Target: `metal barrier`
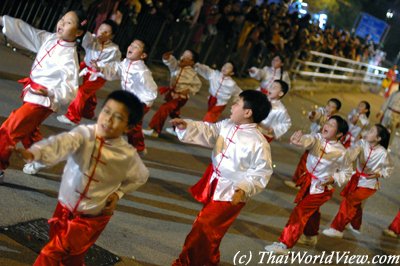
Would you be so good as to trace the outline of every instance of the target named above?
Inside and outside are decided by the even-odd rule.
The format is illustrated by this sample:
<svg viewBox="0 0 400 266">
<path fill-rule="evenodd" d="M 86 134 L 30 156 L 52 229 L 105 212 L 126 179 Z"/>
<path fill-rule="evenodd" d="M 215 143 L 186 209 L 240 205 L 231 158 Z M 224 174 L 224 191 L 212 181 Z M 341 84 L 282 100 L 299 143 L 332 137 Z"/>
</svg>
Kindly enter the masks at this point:
<svg viewBox="0 0 400 266">
<path fill-rule="evenodd" d="M 2 0 L 0 3 L 0 15 L 9 15 L 13 17 L 19 18 L 23 20 L 36 28 L 43 29 L 50 32 L 54 31 L 56 24 L 61 15 L 62 15 L 69 10 L 78 9 L 82 6 L 81 1 L 74 0 L 58 1 L 45 0 L 39 1 L 13 0 Z"/>
<path fill-rule="evenodd" d="M 331 81 L 331 80 L 353 82 L 366 83 L 380 85 L 382 81 L 386 76 L 387 68 L 372 65 L 355 61 L 348 59 L 310 50 L 307 60 L 296 59 L 292 65 L 291 70 L 293 79 L 295 79 L 299 76 L 303 78 L 321 79 Z"/>
<path fill-rule="evenodd" d="M 263 47 L 260 52 L 256 52 L 254 47 L 237 49 L 238 32 L 227 39 L 224 32 L 219 32 L 215 35 L 203 34 L 203 39 L 199 42 L 194 41 L 196 35 L 203 26 L 205 31 L 207 26 L 199 24 L 191 28 L 188 23 L 178 20 L 170 21 L 157 14 L 153 15 L 141 12 L 138 17 L 136 25 L 129 21 L 121 26 L 114 39 L 124 56 L 127 48 L 134 38 L 140 38 L 150 45 L 148 62 L 160 62 L 163 53 L 172 50 L 177 57 L 186 49 L 193 49 L 199 53 L 199 61 L 208 65 L 220 66 L 227 61 L 235 62 L 238 75 L 246 75 L 247 68 L 251 66 L 262 67 L 268 58 L 268 51 Z M 324 53 L 310 51 L 307 60 L 295 59 L 290 70 L 294 79 L 299 77 L 306 78 L 342 81 L 375 84 L 380 84 L 388 69 L 354 61 Z M 76 0 L 59 1 L 55 0 L 1 0 L 0 5 L 0 14 L 20 18 L 35 27 L 49 31 L 53 31 L 59 17 L 67 11 L 73 9 L 82 8 L 82 1 Z M 97 10 L 90 10 L 89 17 L 89 30 L 94 28 L 94 19 L 97 15 Z"/>
<path fill-rule="evenodd" d="M 137 17 L 137 24 L 133 24 L 128 18 L 124 20 L 115 36 L 114 42 L 118 44 L 123 55 L 125 55 L 127 48 L 134 38 L 140 38 L 150 45 L 150 49 L 148 59 L 149 62 L 160 62 L 163 53 L 167 51 L 173 51 L 177 57 L 186 49 L 191 49 L 198 52 L 200 62 L 210 65 L 220 66 L 228 60 L 233 60 L 237 65 L 237 70 L 238 74 L 247 70 L 249 64 L 253 64 L 251 55 L 243 56 L 241 50 L 236 50 L 238 36 L 234 35 L 228 39 L 223 32 L 219 32 L 215 35 L 208 35 L 204 33 L 200 42 L 195 43 L 194 38 L 202 26 L 206 32 L 206 25 L 198 24 L 191 28 L 189 23 L 179 20 L 167 20 L 160 14 L 153 15 L 143 12 Z M 82 7 L 82 1 L 78 0 L 67 0 L 63 1 L 51 0 L 2 0 L 0 3 L 0 15 L 9 15 L 23 20 L 34 27 L 45 30 L 50 32 L 54 31 L 58 19 L 66 12 L 73 9 L 78 9 Z M 93 31 L 98 10 L 95 8 L 88 10 L 89 29 Z"/>
</svg>

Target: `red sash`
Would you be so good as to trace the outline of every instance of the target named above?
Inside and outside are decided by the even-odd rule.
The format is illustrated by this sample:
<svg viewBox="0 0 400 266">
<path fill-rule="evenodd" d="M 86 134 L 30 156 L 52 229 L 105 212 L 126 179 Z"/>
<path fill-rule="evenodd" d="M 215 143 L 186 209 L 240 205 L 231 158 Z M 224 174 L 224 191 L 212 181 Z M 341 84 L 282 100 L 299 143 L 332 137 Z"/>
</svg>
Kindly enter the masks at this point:
<svg viewBox="0 0 400 266">
<path fill-rule="evenodd" d="M 360 177 L 361 176 L 365 177 L 368 175 L 366 174 L 361 172 L 361 173 L 357 170 L 355 174 L 352 176 L 350 180 L 345 187 L 341 192 L 340 195 L 344 197 L 347 197 L 349 193 L 350 193 L 356 190 Z"/>
<path fill-rule="evenodd" d="M 208 101 L 208 109 L 209 111 L 212 107 L 216 106 L 217 102 L 217 98 L 211 95 L 210 94 Z"/>
<path fill-rule="evenodd" d="M 44 90 L 47 92 L 47 88 L 33 81 L 30 77 L 27 77 L 19 80 L 17 82 L 22 84 L 24 88 L 22 92 L 20 97 L 23 98 L 26 93 L 26 89 L 25 89 L 29 84 L 30 86 L 30 88 L 35 91 Z"/>
<path fill-rule="evenodd" d="M 204 173 L 202 177 L 196 184 L 189 188 L 189 191 L 196 200 L 204 204 L 208 202 L 211 196 L 212 185 L 210 184 L 210 180 L 212 175 L 214 171 L 212 163 L 210 163 Z"/>
<path fill-rule="evenodd" d="M 47 91 L 47 88 L 33 81 L 30 77 L 28 77 L 18 80 L 19 83 L 23 84 L 24 88 L 30 85 L 31 88 L 36 91 L 42 89 Z"/>
<path fill-rule="evenodd" d="M 346 149 L 350 147 L 351 145 L 351 141 L 353 136 L 352 135 L 349 130 L 341 139 L 342 140 L 340 140 L 343 145 Z"/>
<path fill-rule="evenodd" d="M 160 87 L 159 88 L 159 92 L 161 95 L 165 94 L 173 89 L 170 88 L 172 87 L 166 86 L 162 86 Z"/>
<path fill-rule="evenodd" d="M 271 143 L 274 139 L 274 137 L 271 137 L 263 134 L 263 135 L 266 139 L 268 142 L 269 143 Z"/>
<path fill-rule="evenodd" d="M 296 186 L 300 186 L 300 189 L 296 196 L 295 201 L 293 202 L 297 203 L 301 201 L 306 194 L 307 193 L 307 189 L 310 187 L 312 178 L 316 179 L 316 177 L 307 171 L 304 174 L 299 177 L 296 183 Z"/>
</svg>

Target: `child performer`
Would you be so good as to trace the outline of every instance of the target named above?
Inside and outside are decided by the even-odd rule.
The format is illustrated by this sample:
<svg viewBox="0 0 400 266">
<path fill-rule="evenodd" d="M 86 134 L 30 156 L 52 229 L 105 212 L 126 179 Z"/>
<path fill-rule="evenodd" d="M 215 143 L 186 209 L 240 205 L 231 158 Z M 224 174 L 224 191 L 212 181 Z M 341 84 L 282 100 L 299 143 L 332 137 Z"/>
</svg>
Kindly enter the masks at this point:
<svg viewBox="0 0 400 266">
<path fill-rule="evenodd" d="M 346 150 L 339 140 L 343 134 L 347 134 L 348 126 L 345 120 L 338 116 L 332 116 L 324 125 L 321 133 L 312 133 L 308 135 L 303 135 L 301 131 L 295 132 L 291 138 L 291 143 L 309 150 L 306 167 L 308 171 L 297 182 L 302 185 L 295 199 L 296 206 L 293 210 L 285 227 L 279 239 L 280 242 L 275 242 L 271 245 L 265 246 L 265 250 L 281 254 L 285 253 L 296 244 L 297 241 L 304 244 L 315 245 L 317 241 L 320 219 L 320 215 L 319 208 L 332 197 L 334 190 L 331 185 L 335 183 L 339 186 L 347 182 L 351 175 L 352 171 L 352 165 Z"/>
<path fill-rule="evenodd" d="M 143 130 L 143 134 L 154 137 L 158 137 L 161 132 L 167 117 L 176 118 L 180 116 L 180 110 L 187 102 L 190 94 L 196 94 L 200 89 L 202 84 L 197 74 L 193 68 L 194 65 L 197 60 L 197 54 L 190 50 L 185 50 L 181 56 L 179 62 L 172 54 L 172 52 L 168 52 L 163 55 L 163 62 L 169 67 L 171 78 L 170 83 L 170 87 L 162 87 L 160 91 L 162 94 L 166 92 L 165 103 L 161 105 L 157 112 L 153 116 L 148 126 L 148 129 Z"/>
<path fill-rule="evenodd" d="M 308 117 L 311 122 L 312 122 L 310 128 L 311 133 L 319 133 L 321 129 L 330 117 L 337 114 L 341 108 L 341 101 L 335 98 L 330 98 L 325 107 L 320 107 L 313 111 L 309 112 Z M 306 150 L 301 157 L 294 174 L 291 180 L 287 180 L 283 182 L 290 187 L 295 188 L 297 187 L 296 183 L 299 178 L 307 171 L 306 166 L 306 162 L 308 154 L 308 150 Z"/>
<path fill-rule="evenodd" d="M 107 80 L 121 79 L 121 85 L 122 89 L 130 92 L 137 96 L 144 105 L 144 114 L 146 114 L 157 97 L 158 88 L 152 76 L 151 72 L 143 60 L 147 57 L 147 47 L 144 41 L 136 39 L 128 46 L 126 58 L 121 62 L 114 62 L 107 64 L 103 67 L 100 67 L 100 70 L 104 75 Z M 147 152 L 145 147 L 144 138 L 142 131 L 143 118 L 127 133 L 128 142 L 134 146 L 142 157 Z"/>
<path fill-rule="evenodd" d="M 291 119 L 289 115 L 287 110 L 281 101 L 281 99 L 285 96 L 289 89 L 288 85 L 285 81 L 279 80 L 275 80 L 272 85 L 268 90 L 267 96 L 272 105 L 272 109 L 267 118 L 262 121 L 259 125 L 260 130 L 270 143 L 273 139 L 278 139 L 284 134 L 288 131 L 291 126 Z"/>
<path fill-rule="evenodd" d="M 209 81 L 210 85 L 209 89 L 208 108 L 207 112 L 203 119 L 204 122 L 216 123 L 218 119 L 225 108 L 228 102 L 232 98 L 237 99 L 239 95 L 242 91 L 236 83 L 232 78 L 234 74 L 234 65 L 230 62 L 226 62 L 221 69 L 221 71 L 211 69 L 211 68 L 205 65 L 198 63 L 194 66 L 197 73 Z"/>
<path fill-rule="evenodd" d="M 311 133 L 318 133 L 324 125 L 327 120 L 332 116 L 337 114 L 340 111 L 342 104 L 340 100 L 336 98 L 332 98 L 330 99 L 329 99 L 325 107 L 320 107 L 315 110 L 316 111 L 311 111 L 308 115 L 309 120 L 312 122 L 310 129 Z"/>
<path fill-rule="evenodd" d="M 400 211 L 399 211 L 394 219 L 388 228 L 383 231 L 384 234 L 388 236 L 396 238 L 400 237 Z"/>
<path fill-rule="evenodd" d="M 26 161 L 34 160 L 47 165 L 53 165 L 62 160 L 67 160 L 61 182 L 57 206 L 53 216 L 49 221 L 50 227 L 50 241 L 43 248 L 34 265 L 84 265 L 84 258 L 87 251 L 95 242 L 108 223 L 116 207 L 118 200 L 125 194 L 135 190 L 146 182 L 150 172 L 144 165 L 134 148 L 123 139 L 122 134 L 141 119 L 143 114 L 142 103 L 131 93 L 124 91 L 114 91 L 108 97 L 99 115 L 97 125 L 83 125 L 76 127 L 71 131 L 54 136 L 35 144 L 28 150 L 17 150 Z"/>
<path fill-rule="evenodd" d="M 373 195 L 380 187 L 378 179 L 388 177 L 392 174 L 393 166 L 390 161 L 387 149 L 389 143 L 390 135 L 387 129 L 379 124 L 377 124 L 369 130 L 364 139 L 360 140 L 348 150 L 351 161 L 356 160 L 356 172 L 341 193 L 343 197 L 340 208 L 329 229 L 323 230 L 323 234 L 332 237 L 343 238 L 343 231 L 348 223 L 351 223 L 353 230 L 359 231 L 362 219 L 362 212 L 361 203 L 365 200 Z"/>
<path fill-rule="evenodd" d="M 361 138 L 364 130 L 365 130 L 369 123 L 370 108 L 370 104 L 366 101 L 361 101 L 356 109 L 354 109 L 350 112 L 348 116 L 349 130 L 347 134 L 343 137 L 343 141 L 342 142 L 345 147 L 345 148 L 349 148 L 351 146 Z"/>
<path fill-rule="evenodd" d="M 51 33 L 41 30 L 36 29 L 21 20 L 6 16 L 0 16 L 0 25 L 3 26 L 3 33 L 16 43 L 32 51 L 37 52 L 37 55 L 32 67 L 29 77 L 19 81 L 24 84 L 22 96 L 23 100 L 23 105 L 19 108 L 13 111 L 0 128 L 0 179 L 4 177 L 4 170 L 8 167 L 11 154 L 15 145 L 21 141 L 25 148 L 29 147 L 35 142 L 41 139 L 42 137 L 39 131 L 39 125 L 52 113 L 57 111 L 61 104 L 67 104 L 75 98 L 78 87 L 78 60 L 75 40 L 84 33 L 87 22 L 82 11 L 69 11 L 57 22 L 57 29 L 56 33 Z"/>
<path fill-rule="evenodd" d="M 290 79 L 287 71 L 284 71 L 283 64 L 284 58 L 278 54 L 273 57 L 271 64 L 271 67 L 266 66 L 261 69 L 252 66 L 249 70 L 250 77 L 254 78 L 261 81 L 259 89 L 264 93 L 267 94 L 272 85 L 275 80 L 282 80 L 286 82 L 290 89 Z"/>
<path fill-rule="evenodd" d="M 78 92 L 76 97 L 69 106 L 66 114 L 57 117 L 58 121 L 68 124 L 73 125 L 79 124 L 82 117 L 90 119 L 94 117 L 94 111 L 97 103 L 96 96 L 96 92 L 103 87 L 106 82 L 102 73 L 91 67 L 91 62 L 95 61 L 99 67 L 103 67 L 104 65 L 114 61 L 120 61 L 121 57 L 121 54 L 117 45 L 111 41 L 117 29 L 117 26 L 115 22 L 111 20 L 105 20 L 100 26 L 95 35 L 89 32 L 86 33 L 83 39 L 82 46 L 85 50 L 85 56 L 84 60 L 80 65 L 81 72 L 80 75 L 83 75 L 83 82 L 79 87 Z"/>
<path fill-rule="evenodd" d="M 230 120 L 224 120 L 215 124 L 177 119 L 171 120 L 180 140 L 187 143 L 192 143 L 214 148 L 212 156 L 212 164 L 208 167 L 201 180 L 195 185 L 190 190 L 195 199 L 203 203 L 203 208 L 199 213 L 193 224 L 191 232 L 187 235 L 181 254 L 172 265 L 218 265 L 220 257 L 219 246 L 223 237 L 249 198 L 264 190 L 272 174 L 270 147 L 268 143 L 257 128 L 257 124 L 267 116 L 271 108 L 266 96 L 257 91 L 248 90 L 242 92 L 239 96 L 239 100 L 232 106 Z"/>
</svg>

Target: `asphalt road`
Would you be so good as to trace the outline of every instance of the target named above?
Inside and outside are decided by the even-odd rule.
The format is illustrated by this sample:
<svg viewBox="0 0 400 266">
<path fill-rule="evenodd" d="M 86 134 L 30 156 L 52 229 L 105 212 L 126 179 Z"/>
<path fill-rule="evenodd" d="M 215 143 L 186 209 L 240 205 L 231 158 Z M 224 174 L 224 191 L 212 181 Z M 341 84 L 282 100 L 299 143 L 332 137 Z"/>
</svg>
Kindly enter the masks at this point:
<svg viewBox="0 0 400 266">
<path fill-rule="evenodd" d="M 124 259 L 117 265 L 169 265 L 178 254 L 194 219 L 201 206 L 188 195 L 187 188 L 198 180 L 209 162 L 210 150 L 205 148 L 181 144 L 176 138 L 165 133 L 158 138 L 146 138 L 148 153 L 144 160 L 151 173 L 149 181 L 137 191 L 123 198 L 119 203 L 118 210 L 96 244 Z M 293 120 L 293 125 L 289 133 L 280 140 L 272 143 L 272 157 L 274 165 L 274 173 L 266 190 L 249 202 L 223 240 L 221 246 L 221 265 L 230 265 L 241 255 L 253 255 L 248 265 L 266 264 L 261 258 L 258 252 L 263 250 L 263 246 L 277 240 L 294 206 L 293 202 L 296 191 L 283 185 L 283 181 L 289 179 L 295 168 L 302 151 L 289 145 L 287 140 L 291 132 L 300 129 L 307 130 L 309 125 L 305 113 L 316 105 L 323 105 L 330 97 L 337 97 L 343 101 L 343 109 L 341 113 L 345 115 L 363 99 L 369 100 L 373 107 L 371 117 L 373 118 L 383 101 L 381 96 L 364 91 L 341 91 L 339 87 L 336 91 L 316 91 L 306 92 L 293 90 L 283 99 Z M 349 251 L 351 255 L 379 255 L 400 254 L 400 241 L 382 235 L 382 230 L 387 227 L 397 213 L 400 203 L 398 191 L 400 183 L 398 176 L 399 168 L 398 149 L 393 158 L 396 164 L 396 170 L 392 178 L 383 181 L 382 189 L 365 203 L 362 234 L 356 237 L 346 230 L 343 240 L 333 239 L 320 235 L 318 244 L 314 249 L 301 245 L 296 245 L 293 251 L 307 251 L 311 254 L 327 254 L 333 251 Z M 9 226 L 14 224 L 40 218 L 50 218 L 54 209 L 63 165 L 58 165 L 35 176 L 26 175 L 21 171 L 23 164 L 18 158 L 12 156 L 11 167 L 7 169 L 5 183 L 0 186 L 0 227 Z M 15 80 L 28 74 L 32 60 L 19 52 L 15 52 L 1 44 L 0 51 L 0 120 L 4 121 L 11 111 L 21 105 L 19 96 L 21 87 Z M 31 265 L 37 255 L 24 244 L 18 243 L 4 234 L 0 234 L 0 265 Z M 205 113 L 207 92 L 207 87 L 205 82 L 201 92 L 190 100 L 183 110 L 183 116 L 200 120 Z M 340 204 L 339 188 L 332 199 L 322 207 L 321 229 L 328 227 Z M 43 135 L 47 136 L 71 129 L 56 120 L 56 114 L 52 114 L 41 127 Z M 152 68 L 157 84 L 162 85 L 168 81 L 168 74 L 164 66 L 153 65 Z M 108 92 L 118 88 L 118 82 L 108 83 L 98 94 L 101 103 Z M 258 84 L 254 81 L 245 79 L 238 82 L 244 89 L 253 88 Z M 161 96 L 145 118 L 145 126 L 162 101 Z M 95 123 L 85 119 L 82 123 Z M 223 114 L 228 117 L 229 108 Z"/>
</svg>

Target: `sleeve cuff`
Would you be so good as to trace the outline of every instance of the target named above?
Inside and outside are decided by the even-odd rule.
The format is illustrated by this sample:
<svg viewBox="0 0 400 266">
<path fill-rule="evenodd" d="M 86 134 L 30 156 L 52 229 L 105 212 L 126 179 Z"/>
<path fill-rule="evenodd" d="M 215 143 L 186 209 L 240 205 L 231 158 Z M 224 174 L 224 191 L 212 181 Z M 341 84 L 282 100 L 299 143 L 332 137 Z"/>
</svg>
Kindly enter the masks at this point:
<svg viewBox="0 0 400 266">
<path fill-rule="evenodd" d="M 234 186 L 235 191 L 236 189 L 240 189 L 243 190 L 245 194 L 245 198 L 248 198 L 249 197 L 249 193 L 250 189 L 248 184 L 244 182 L 240 182 L 242 183 L 238 183 L 238 184 Z"/>
<path fill-rule="evenodd" d="M 114 192 L 118 195 L 119 199 L 121 199 L 124 195 L 125 193 L 119 190 Z"/>
<path fill-rule="evenodd" d="M 33 154 L 34 158 L 34 161 L 39 161 L 41 158 L 41 154 L 40 149 L 35 147 L 32 147 L 28 150 Z"/>
</svg>

